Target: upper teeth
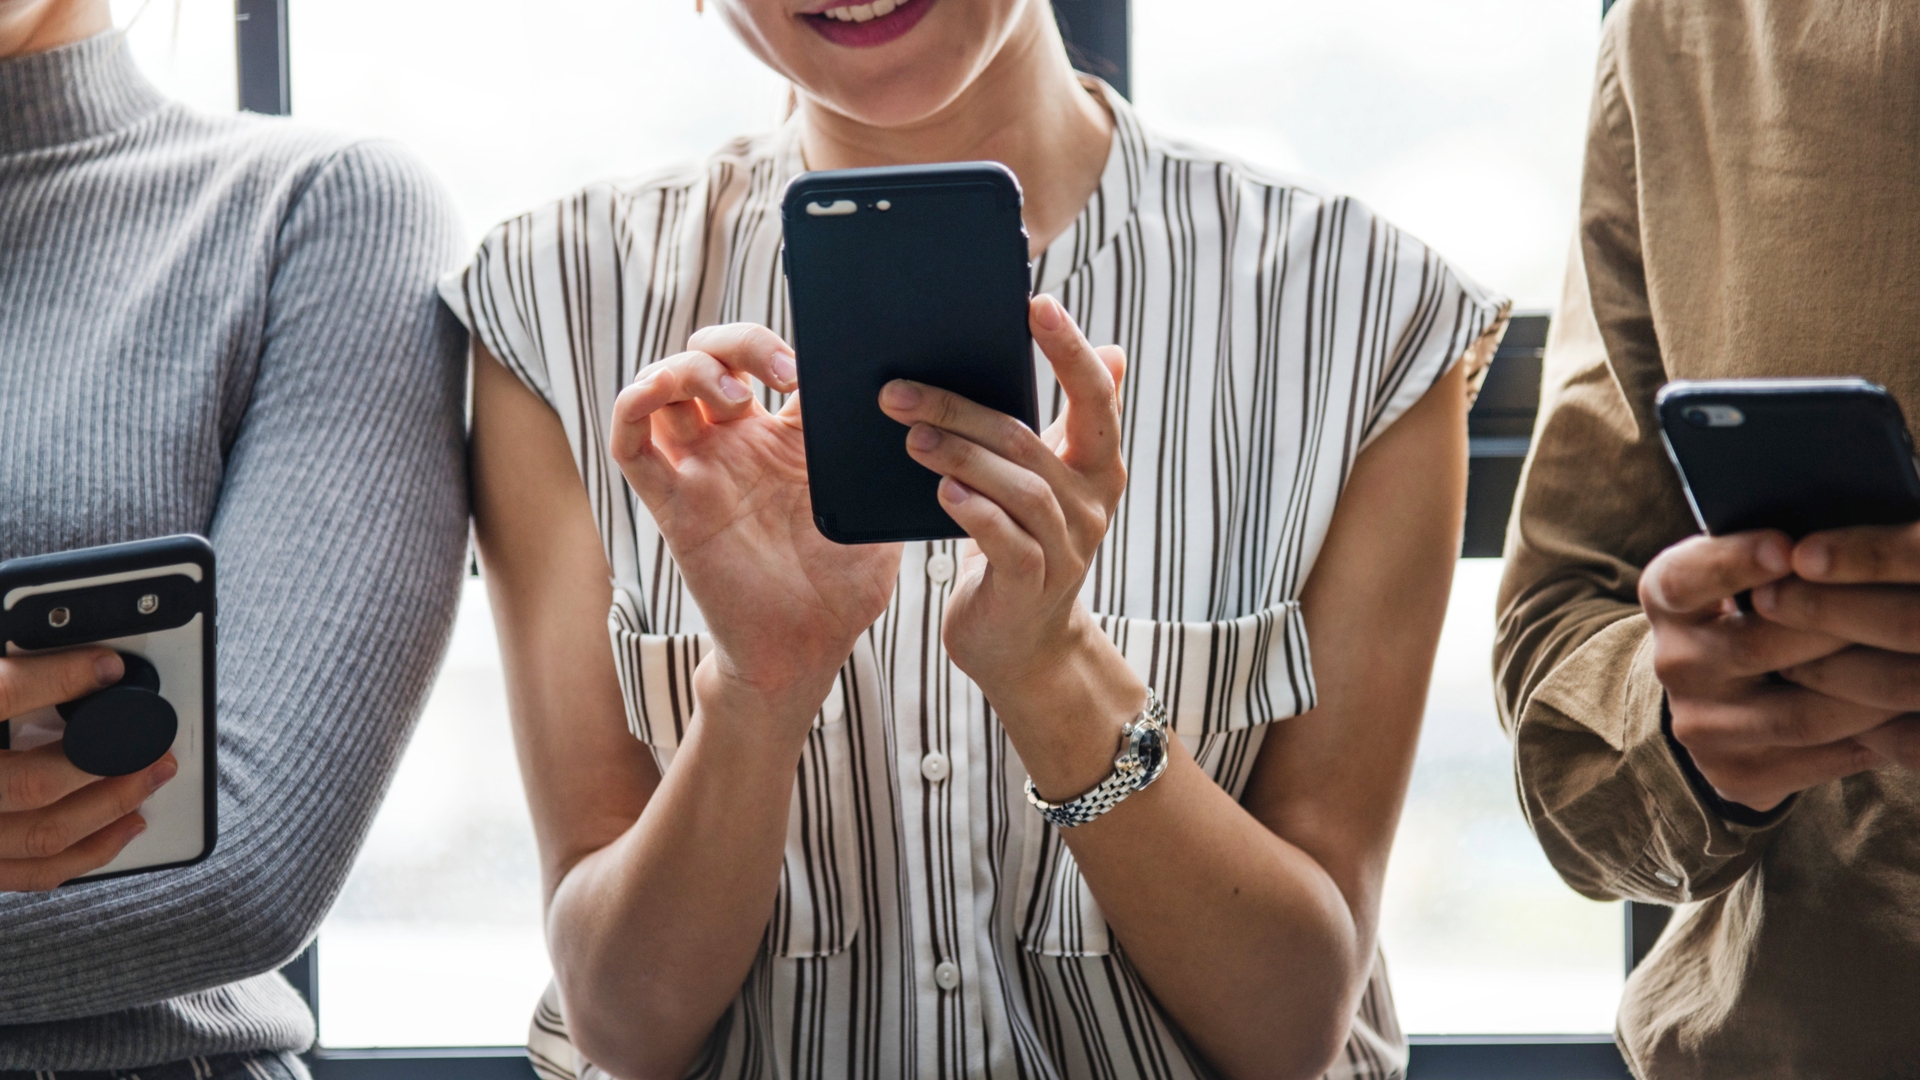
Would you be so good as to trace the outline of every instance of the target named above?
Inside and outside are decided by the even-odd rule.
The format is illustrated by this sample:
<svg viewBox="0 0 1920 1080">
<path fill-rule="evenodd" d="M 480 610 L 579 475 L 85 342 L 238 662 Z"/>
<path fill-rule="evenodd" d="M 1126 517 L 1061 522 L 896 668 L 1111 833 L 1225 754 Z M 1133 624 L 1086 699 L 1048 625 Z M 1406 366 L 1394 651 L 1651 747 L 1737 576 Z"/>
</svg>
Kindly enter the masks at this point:
<svg viewBox="0 0 1920 1080">
<path fill-rule="evenodd" d="M 837 7 L 825 10 L 820 14 L 846 22 L 864 22 L 890 14 L 905 0 L 876 0 L 872 3 Z"/>
</svg>

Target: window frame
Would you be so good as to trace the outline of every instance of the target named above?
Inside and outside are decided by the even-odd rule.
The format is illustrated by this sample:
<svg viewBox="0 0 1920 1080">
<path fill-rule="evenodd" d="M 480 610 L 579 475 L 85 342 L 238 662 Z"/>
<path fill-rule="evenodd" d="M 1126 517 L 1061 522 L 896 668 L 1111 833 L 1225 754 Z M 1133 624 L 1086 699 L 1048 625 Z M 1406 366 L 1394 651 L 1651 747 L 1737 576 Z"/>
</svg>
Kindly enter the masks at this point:
<svg viewBox="0 0 1920 1080">
<path fill-rule="evenodd" d="M 1537 409 L 1547 314 L 1519 314 L 1494 359 L 1484 391 L 1469 417 L 1469 491 L 1463 557 L 1498 557 Z M 1411 1035 L 1410 1080 L 1628 1080 L 1632 1077 L 1610 1033 L 1555 1035 Z M 522 1047 L 428 1047 L 339 1049 L 317 1046 L 305 1056 L 316 1080 L 531 1080 L 533 1073 Z M 237 96 L 241 110 L 270 115 L 291 115 L 288 0 L 235 0 Z M 1105 79 L 1124 95 L 1130 94 L 1130 0 L 1053 0 L 1075 64 Z M 1671 913 L 1658 905 L 1626 904 L 1626 967 L 1629 972 L 1643 958 Z M 318 941 L 280 970 L 309 1003 L 317 1026 L 320 1014 Z M 1603 18 L 1615 0 L 1601 0 Z"/>
</svg>

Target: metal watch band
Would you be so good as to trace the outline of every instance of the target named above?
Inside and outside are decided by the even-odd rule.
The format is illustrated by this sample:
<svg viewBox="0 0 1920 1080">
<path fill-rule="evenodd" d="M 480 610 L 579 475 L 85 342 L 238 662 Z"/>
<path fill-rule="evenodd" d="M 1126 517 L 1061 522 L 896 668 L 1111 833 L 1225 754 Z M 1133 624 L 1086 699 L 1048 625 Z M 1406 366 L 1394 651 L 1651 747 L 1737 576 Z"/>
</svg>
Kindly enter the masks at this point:
<svg viewBox="0 0 1920 1080">
<path fill-rule="evenodd" d="M 1031 778 L 1025 782 L 1025 797 L 1049 823 L 1062 827 L 1073 827 L 1091 822 L 1109 811 L 1133 793 L 1146 788 L 1163 773 L 1167 763 L 1165 708 L 1150 686 L 1145 709 L 1122 730 L 1122 751 L 1116 759 L 1113 772 L 1092 789 L 1075 798 L 1053 804 L 1041 798 Z"/>
</svg>

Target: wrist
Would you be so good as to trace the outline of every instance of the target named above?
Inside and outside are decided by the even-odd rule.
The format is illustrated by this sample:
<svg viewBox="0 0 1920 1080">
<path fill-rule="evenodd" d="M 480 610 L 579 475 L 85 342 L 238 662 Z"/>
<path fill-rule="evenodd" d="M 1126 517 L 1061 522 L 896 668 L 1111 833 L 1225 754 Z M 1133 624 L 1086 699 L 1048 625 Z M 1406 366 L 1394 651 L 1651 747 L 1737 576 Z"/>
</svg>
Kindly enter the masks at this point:
<svg viewBox="0 0 1920 1080">
<path fill-rule="evenodd" d="M 1108 777 L 1120 750 L 1121 730 L 1146 707 L 1146 685 L 1088 616 L 1074 633 L 1072 646 L 1055 651 L 1020 679 L 982 688 L 1014 743 L 1041 797 L 1054 802 L 1077 797 Z"/>
<path fill-rule="evenodd" d="M 702 659 L 693 673 L 693 690 L 697 710 L 704 722 L 748 726 L 757 731 L 787 731 L 803 738 L 834 685 L 840 667 L 787 673 L 776 679 L 757 678 L 717 650 Z"/>
</svg>

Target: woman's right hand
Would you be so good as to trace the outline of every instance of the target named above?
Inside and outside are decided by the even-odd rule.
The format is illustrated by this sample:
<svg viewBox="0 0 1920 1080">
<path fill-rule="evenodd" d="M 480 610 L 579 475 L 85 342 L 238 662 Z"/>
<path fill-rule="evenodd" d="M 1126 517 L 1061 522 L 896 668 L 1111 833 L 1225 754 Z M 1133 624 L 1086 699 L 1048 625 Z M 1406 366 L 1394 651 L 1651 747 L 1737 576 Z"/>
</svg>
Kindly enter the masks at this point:
<svg viewBox="0 0 1920 1080">
<path fill-rule="evenodd" d="M 69 763 L 59 743 L 51 743 L 28 751 L 0 751 L 0 892 L 44 891 L 106 865 L 147 826 L 137 807 L 176 774 L 179 767 L 171 753 L 140 773 L 105 779 L 83 772 Z M 0 718 L 16 718 L 45 707 L 71 701 L 116 683 L 122 676 L 122 663 L 112 650 L 93 648 L 46 654 L 0 658 Z"/>
<path fill-rule="evenodd" d="M 760 404 L 743 377 L 750 374 L 780 392 L 797 390 L 793 353 L 777 335 L 760 325 L 734 324 L 704 328 L 690 337 L 687 351 L 649 366 L 619 396 L 613 410 L 610 453 L 653 516 L 714 637 L 714 673 L 799 719 L 813 715 L 858 637 L 885 611 L 898 573 L 900 544 L 844 546 L 823 538 L 812 519 L 798 396 L 772 414 Z"/>
</svg>

